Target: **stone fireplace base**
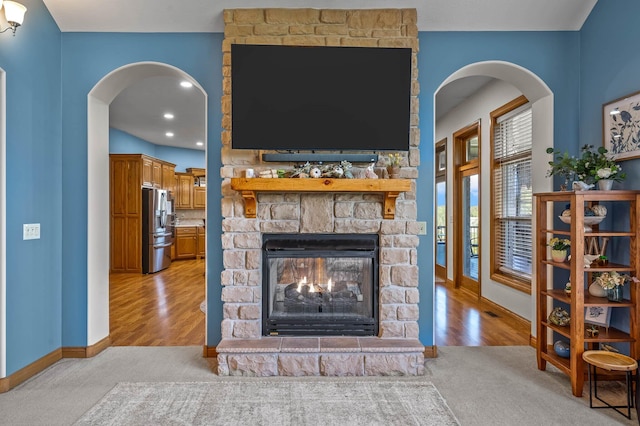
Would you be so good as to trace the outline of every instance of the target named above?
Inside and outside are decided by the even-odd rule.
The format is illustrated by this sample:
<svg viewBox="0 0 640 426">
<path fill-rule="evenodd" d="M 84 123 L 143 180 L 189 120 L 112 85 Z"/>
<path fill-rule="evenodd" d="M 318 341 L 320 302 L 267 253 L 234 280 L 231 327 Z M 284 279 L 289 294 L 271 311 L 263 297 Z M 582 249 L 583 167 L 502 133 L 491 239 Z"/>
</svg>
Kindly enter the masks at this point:
<svg viewBox="0 0 640 426">
<path fill-rule="evenodd" d="M 415 376 L 424 374 L 424 346 L 416 339 L 382 339 L 375 337 L 267 337 L 259 339 L 223 339 L 217 347 L 218 374 L 238 376 L 384 376 Z"/>
</svg>

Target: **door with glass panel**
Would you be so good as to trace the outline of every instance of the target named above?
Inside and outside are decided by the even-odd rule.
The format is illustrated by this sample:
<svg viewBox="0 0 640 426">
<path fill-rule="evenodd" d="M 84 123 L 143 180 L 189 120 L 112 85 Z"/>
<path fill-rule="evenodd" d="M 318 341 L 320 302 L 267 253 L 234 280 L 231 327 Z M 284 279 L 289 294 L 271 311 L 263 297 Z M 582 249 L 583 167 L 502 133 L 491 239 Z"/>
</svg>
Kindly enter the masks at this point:
<svg viewBox="0 0 640 426">
<path fill-rule="evenodd" d="M 435 219 L 436 233 L 435 246 L 434 250 L 435 254 L 435 274 L 438 279 L 446 282 L 447 270 L 447 214 L 446 203 L 447 199 L 446 170 L 446 144 L 447 140 L 445 139 L 438 142 L 435 149 L 435 160 L 436 166 L 435 175 L 436 203 L 435 207 L 436 213 Z"/>
<path fill-rule="evenodd" d="M 481 258 L 480 245 L 480 163 L 479 159 L 480 149 L 480 126 L 478 122 L 458 131 L 454 135 L 454 154 L 456 161 L 456 166 L 454 196 L 454 279 L 456 287 L 462 287 L 479 296 L 480 292 L 480 262 Z"/>
</svg>

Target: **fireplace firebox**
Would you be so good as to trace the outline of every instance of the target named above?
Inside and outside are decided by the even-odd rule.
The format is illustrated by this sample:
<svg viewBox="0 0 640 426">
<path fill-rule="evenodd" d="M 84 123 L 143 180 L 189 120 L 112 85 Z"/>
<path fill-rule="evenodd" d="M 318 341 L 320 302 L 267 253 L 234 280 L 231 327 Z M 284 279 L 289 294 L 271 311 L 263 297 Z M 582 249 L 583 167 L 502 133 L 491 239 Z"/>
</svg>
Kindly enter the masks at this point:
<svg viewBox="0 0 640 426">
<path fill-rule="evenodd" d="M 263 335 L 318 336 L 373 336 L 378 334 L 378 235 L 372 234 L 263 234 Z"/>
</svg>

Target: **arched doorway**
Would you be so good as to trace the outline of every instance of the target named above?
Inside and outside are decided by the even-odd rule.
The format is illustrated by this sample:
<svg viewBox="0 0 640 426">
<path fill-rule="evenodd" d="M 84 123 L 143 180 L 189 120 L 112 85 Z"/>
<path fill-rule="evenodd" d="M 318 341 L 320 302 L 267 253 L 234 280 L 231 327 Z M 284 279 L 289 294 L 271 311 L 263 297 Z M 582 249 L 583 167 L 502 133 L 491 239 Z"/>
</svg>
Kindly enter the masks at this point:
<svg viewBox="0 0 640 426">
<path fill-rule="evenodd" d="M 545 149 L 553 144 L 553 94 L 545 82 L 529 70 L 515 64 L 502 61 L 487 61 L 467 65 L 453 73 L 442 82 L 434 94 L 434 112 L 438 107 L 436 100 L 439 92 L 447 85 L 468 77 L 488 77 L 509 84 L 529 100 L 532 108 L 533 134 L 532 167 L 537 170 L 546 169 L 548 160 Z M 486 255 L 480 261 L 481 297 L 531 322 L 535 312 L 536 301 L 534 295 L 516 291 L 490 279 L 490 256 Z M 551 182 L 541 174 L 534 174 L 532 184 L 533 192 L 551 191 Z M 447 225 L 452 226 L 453 211 L 450 207 L 454 205 L 453 195 L 450 190 L 447 196 Z M 455 264 L 451 261 L 453 256 L 452 232 L 446 232 L 448 240 L 446 265 Z M 489 235 L 491 217 L 487 214 L 480 217 L 480 229 L 486 229 L 485 235 Z M 491 253 L 491 237 L 480 239 L 480 252 Z M 454 167 L 448 167 L 447 187 L 452 189 Z M 438 121 L 435 123 L 433 141 L 441 141 L 445 136 L 438 132 Z M 447 165 L 454 165 L 454 149 L 447 149 Z M 487 189 L 481 197 L 481 204 L 487 205 L 492 202 Z M 487 167 L 481 167 L 482 173 L 490 173 L 488 154 L 481 161 Z M 452 271 L 448 268 L 447 279 L 452 280 Z M 489 185 L 490 179 L 483 179 L 481 185 Z M 531 325 L 531 335 L 535 335 L 535 328 Z M 450 135 L 449 144 L 453 141 Z"/>
<path fill-rule="evenodd" d="M 150 77 L 163 76 L 172 76 L 190 81 L 203 95 L 205 100 L 204 105 L 206 117 L 207 94 L 199 83 L 184 71 L 170 65 L 154 62 L 142 62 L 125 65 L 113 71 L 101 79 L 88 94 L 88 120 L 87 155 L 88 195 L 87 208 L 89 212 L 87 227 L 87 346 L 93 345 L 109 335 L 109 227 L 104 225 L 109 223 L 109 105 L 124 88 L 136 82 Z"/>
</svg>

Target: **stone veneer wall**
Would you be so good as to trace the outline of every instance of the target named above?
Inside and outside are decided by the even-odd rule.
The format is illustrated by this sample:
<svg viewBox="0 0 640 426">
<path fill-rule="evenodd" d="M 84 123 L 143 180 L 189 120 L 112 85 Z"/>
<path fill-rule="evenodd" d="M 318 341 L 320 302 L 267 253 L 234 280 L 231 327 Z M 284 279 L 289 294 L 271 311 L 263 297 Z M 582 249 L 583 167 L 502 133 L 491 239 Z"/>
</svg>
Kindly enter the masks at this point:
<svg viewBox="0 0 640 426">
<path fill-rule="evenodd" d="M 259 151 L 231 150 L 231 44 L 308 45 L 382 47 L 408 47 L 413 49 L 410 151 L 403 161 L 402 178 L 416 179 L 419 153 L 417 58 L 418 46 L 416 9 L 332 10 L 304 9 L 235 9 L 224 11 L 225 37 L 223 42 L 222 153 L 222 199 L 223 231 L 222 239 L 224 269 L 221 280 L 223 286 L 222 297 L 224 304 L 222 328 L 223 341 L 230 339 L 261 339 L 261 255 L 262 233 L 377 233 L 380 237 L 380 338 L 418 339 L 418 306 L 419 298 L 417 260 L 418 232 L 415 181 L 410 192 L 401 194 L 397 200 L 395 220 L 383 220 L 382 195 L 355 193 L 258 193 L 257 219 L 245 219 L 243 200 L 239 193 L 230 189 L 230 177 L 243 177 L 245 168 L 254 168 L 258 172 L 264 169 L 291 168 L 293 164 L 261 163 Z M 384 164 L 382 159 L 376 166 L 381 177 Z"/>
</svg>

